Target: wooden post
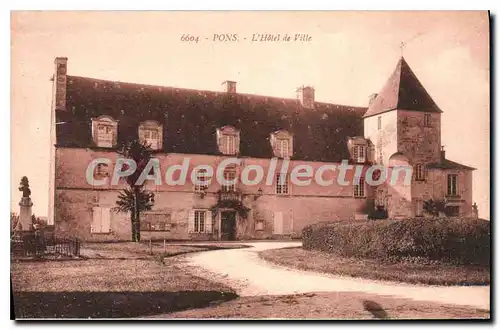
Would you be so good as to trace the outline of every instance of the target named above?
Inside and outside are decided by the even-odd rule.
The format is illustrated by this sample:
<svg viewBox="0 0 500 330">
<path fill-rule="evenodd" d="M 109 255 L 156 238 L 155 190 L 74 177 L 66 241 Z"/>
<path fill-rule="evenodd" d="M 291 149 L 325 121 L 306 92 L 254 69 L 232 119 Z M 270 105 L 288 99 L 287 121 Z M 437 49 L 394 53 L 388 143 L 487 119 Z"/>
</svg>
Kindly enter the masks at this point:
<svg viewBox="0 0 500 330">
<path fill-rule="evenodd" d="M 149 240 L 149 250 L 151 251 L 149 251 L 151 255 L 153 254 L 152 249 L 152 242 L 150 237 Z"/>
</svg>

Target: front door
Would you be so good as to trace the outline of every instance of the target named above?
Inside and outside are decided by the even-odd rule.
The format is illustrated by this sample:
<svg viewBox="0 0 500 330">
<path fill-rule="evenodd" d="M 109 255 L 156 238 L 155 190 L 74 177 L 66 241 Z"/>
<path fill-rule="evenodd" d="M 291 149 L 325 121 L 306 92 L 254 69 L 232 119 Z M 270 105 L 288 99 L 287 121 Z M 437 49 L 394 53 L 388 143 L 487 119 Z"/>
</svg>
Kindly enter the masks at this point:
<svg viewBox="0 0 500 330">
<path fill-rule="evenodd" d="M 222 211 L 221 214 L 221 240 L 235 240 L 236 238 L 236 215 L 235 211 Z"/>
</svg>

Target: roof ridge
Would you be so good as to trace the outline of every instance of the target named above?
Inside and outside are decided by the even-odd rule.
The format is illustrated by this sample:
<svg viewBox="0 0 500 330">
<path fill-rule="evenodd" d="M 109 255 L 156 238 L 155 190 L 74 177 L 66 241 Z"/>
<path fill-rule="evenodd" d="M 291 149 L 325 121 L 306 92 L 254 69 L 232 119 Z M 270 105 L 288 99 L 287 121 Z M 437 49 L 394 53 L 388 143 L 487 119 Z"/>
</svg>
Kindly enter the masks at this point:
<svg viewBox="0 0 500 330">
<path fill-rule="evenodd" d="M 194 92 L 211 93 L 217 95 L 228 95 L 228 93 L 223 91 L 219 91 L 200 89 L 195 89 L 191 88 L 149 84 L 129 82 L 125 81 L 103 79 L 83 76 L 67 75 L 67 77 L 86 79 L 94 81 L 106 83 L 123 84 L 135 86 L 139 87 L 162 88 Z M 267 98 L 276 100 L 280 101 L 301 102 L 297 98 L 263 95 L 259 94 L 243 93 L 238 92 L 230 95 L 253 97 L 258 98 Z M 314 104 L 320 104 L 333 106 L 344 107 L 356 108 L 360 110 L 366 110 L 367 107 L 351 105 L 335 103 L 328 102 L 322 101 L 315 101 Z"/>
</svg>

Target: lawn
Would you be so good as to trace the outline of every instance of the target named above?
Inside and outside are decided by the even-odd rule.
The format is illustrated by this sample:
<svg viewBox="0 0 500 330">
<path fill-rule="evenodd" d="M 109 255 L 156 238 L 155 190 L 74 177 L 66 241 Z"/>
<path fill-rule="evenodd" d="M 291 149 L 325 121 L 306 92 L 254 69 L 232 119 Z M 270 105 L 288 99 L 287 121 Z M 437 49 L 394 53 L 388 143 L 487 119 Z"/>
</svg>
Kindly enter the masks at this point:
<svg viewBox="0 0 500 330">
<path fill-rule="evenodd" d="M 207 306 L 215 301 L 227 301 L 238 296 L 227 286 L 191 275 L 179 267 L 174 258 L 166 258 L 161 262 L 160 254 L 175 255 L 182 253 L 199 251 L 204 248 L 196 247 L 168 246 L 165 254 L 163 247 L 155 247 L 154 255 L 148 255 L 148 244 L 124 243 L 96 244 L 84 245 L 82 252 L 87 258 L 76 260 L 55 261 L 33 261 L 11 262 L 11 274 L 16 318 L 35 318 L 46 317 L 50 318 L 95 317 L 140 317 L 190 308 Z"/>
<path fill-rule="evenodd" d="M 309 250 L 298 247 L 262 251 L 258 254 L 265 260 L 288 267 L 325 273 L 371 279 L 435 285 L 485 285 L 490 284 L 490 268 L 485 266 L 459 265 L 454 265 L 443 263 L 429 265 L 405 262 L 389 263 L 378 260 L 343 257 L 331 253 Z"/>
<path fill-rule="evenodd" d="M 440 319 L 490 319 L 490 312 L 485 310 L 415 301 L 355 292 L 318 292 L 302 294 L 274 296 L 240 297 L 236 299 L 213 306 L 200 309 L 194 309 L 154 316 L 158 318 L 191 319 L 314 319 Z"/>
</svg>

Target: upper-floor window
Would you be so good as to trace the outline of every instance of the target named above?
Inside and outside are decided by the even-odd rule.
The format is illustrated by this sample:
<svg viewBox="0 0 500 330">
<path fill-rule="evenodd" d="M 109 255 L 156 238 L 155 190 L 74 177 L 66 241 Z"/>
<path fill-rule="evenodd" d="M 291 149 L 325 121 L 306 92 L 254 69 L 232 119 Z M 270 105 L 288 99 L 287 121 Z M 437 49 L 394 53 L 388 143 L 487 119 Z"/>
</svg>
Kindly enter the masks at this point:
<svg viewBox="0 0 500 330">
<path fill-rule="evenodd" d="M 197 182 L 195 182 L 195 192 L 203 192 L 207 190 L 209 185 L 210 179 L 210 178 L 206 169 L 201 169 L 196 172 L 196 178 Z"/>
<path fill-rule="evenodd" d="M 354 185 L 354 197 L 365 197 L 365 179 L 362 177 L 360 177 L 358 183 Z"/>
<path fill-rule="evenodd" d="M 425 168 L 423 164 L 416 164 L 415 169 L 415 179 L 421 181 L 425 180 Z"/>
<path fill-rule="evenodd" d="M 381 130 L 382 124 L 382 117 L 380 116 L 378 116 L 378 120 L 377 127 L 378 130 Z"/>
<path fill-rule="evenodd" d="M 427 127 L 431 127 L 431 114 L 424 114 L 424 126 Z"/>
<path fill-rule="evenodd" d="M 141 142 L 145 143 L 150 146 L 150 148 L 154 150 L 158 150 L 162 148 L 162 143 L 163 139 L 162 138 L 163 134 L 162 130 L 162 126 L 155 121 L 144 121 L 139 126 L 139 137 Z"/>
<path fill-rule="evenodd" d="M 219 150 L 222 153 L 226 155 L 235 155 L 239 153 L 239 149 L 240 137 L 239 130 L 238 130 L 231 126 L 225 126 L 217 130 L 217 139 Z"/>
<path fill-rule="evenodd" d="M 288 132 L 284 130 L 280 130 L 272 133 L 270 137 L 271 147 L 272 147 L 274 156 L 282 158 L 287 159 L 291 157 L 293 153 L 293 139 L 292 135 Z"/>
<path fill-rule="evenodd" d="M 286 173 L 277 173 L 276 178 L 276 194 L 289 194 L 289 185 L 288 174 Z"/>
<path fill-rule="evenodd" d="M 118 122 L 111 117 L 103 115 L 99 117 L 92 120 L 92 135 L 94 143 L 97 147 L 111 148 L 115 146 L 117 141 L 117 128 Z"/>
<path fill-rule="evenodd" d="M 366 160 L 366 146 L 364 145 L 354 145 L 353 148 L 353 158 L 355 162 L 360 163 L 364 163 Z"/>
<path fill-rule="evenodd" d="M 234 166 L 227 166 L 224 170 L 223 174 L 225 182 L 222 183 L 221 190 L 224 192 L 234 192 L 236 187 L 236 183 L 235 185 L 236 179 L 236 167 Z"/>
<path fill-rule="evenodd" d="M 458 175 L 456 174 L 448 174 L 447 179 L 447 195 L 450 196 L 458 196 Z"/>
</svg>

